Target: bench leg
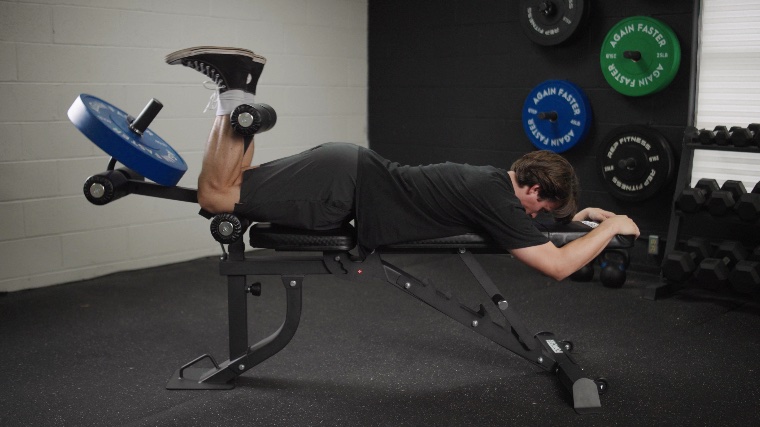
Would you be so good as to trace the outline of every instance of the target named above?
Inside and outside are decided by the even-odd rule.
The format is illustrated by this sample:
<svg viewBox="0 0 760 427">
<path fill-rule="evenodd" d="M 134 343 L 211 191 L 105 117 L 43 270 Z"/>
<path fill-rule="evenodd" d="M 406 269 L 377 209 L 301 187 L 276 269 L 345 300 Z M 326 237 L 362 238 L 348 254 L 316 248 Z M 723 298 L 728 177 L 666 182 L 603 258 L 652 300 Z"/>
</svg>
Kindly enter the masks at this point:
<svg viewBox="0 0 760 427">
<path fill-rule="evenodd" d="M 335 276 L 357 282 L 380 279 L 416 298 L 468 328 L 545 370 L 553 372 L 559 377 L 560 381 L 572 395 L 574 408 L 579 413 L 589 413 L 601 411 L 598 386 L 596 382 L 585 377 L 582 370 L 551 333 L 544 332 L 531 336 L 517 313 L 509 305 L 477 261 L 469 253 L 459 252 L 462 259 L 489 296 L 489 301 L 475 309 L 462 304 L 453 296 L 439 291 L 431 284 L 425 283 L 382 259 L 378 253 L 373 253 L 361 262 L 354 261 L 346 254 L 333 253 L 325 254 L 324 261 L 328 268 Z M 495 305 L 506 321 L 507 328 L 495 322 L 491 315 L 491 305 Z"/>
<path fill-rule="evenodd" d="M 211 355 L 200 356 L 177 370 L 167 384 L 165 388 L 175 390 L 210 389 L 234 389 L 234 380 L 240 375 L 277 353 L 289 343 L 297 329 L 301 318 L 303 276 L 280 276 L 286 291 L 286 309 L 285 320 L 276 332 L 252 346 L 248 347 L 247 304 L 246 275 L 228 275 L 228 286 L 229 336 L 230 359 L 218 365 Z M 194 366 L 207 358 L 212 364 L 213 368 L 200 368 Z M 222 262 L 240 262 L 232 257 L 232 261 Z M 234 253 L 231 247 L 230 254 Z"/>
</svg>

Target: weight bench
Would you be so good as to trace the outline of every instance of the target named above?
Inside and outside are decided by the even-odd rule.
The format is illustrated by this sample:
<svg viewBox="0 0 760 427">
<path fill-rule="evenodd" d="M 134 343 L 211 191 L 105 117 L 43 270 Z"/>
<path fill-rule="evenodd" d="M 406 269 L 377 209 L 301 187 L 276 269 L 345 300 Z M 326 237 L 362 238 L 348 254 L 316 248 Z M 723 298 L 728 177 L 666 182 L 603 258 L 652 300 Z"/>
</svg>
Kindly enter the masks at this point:
<svg viewBox="0 0 760 427">
<path fill-rule="evenodd" d="M 355 246 L 355 230 L 349 225 L 327 231 L 309 231 L 259 223 L 250 227 L 250 245 L 255 248 L 274 249 L 275 255 L 246 257 L 242 232 L 246 224 L 235 224 L 234 215 L 223 214 L 212 219 L 212 234 L 219 235 L 235 228 L 238 238 L 229 244 L 220 265 L 220 273 L 228 277 L 229 341 L 230 360 L 218 364 L 210 354 L 202 355 L 178 369 L 167 384 L 167 389 L 233 389 L 235 378 L 275 354 L 286 346 L 298 328 L 302 304 L 301 290 L 305 276 L 320 274 L 330 274 L 338 278 L 360 283 L 371 280 L 381 280 L 416 298 L 472 330 L 545 370 L 556 373 L 562 384 L 571 392 L 575 410 L 579 413 L 595 412 L 601 408 L 599 396 L 607 390 L 608 385 L 605 379 L 592 380 L 587 378 L 568 351 L 572 349 L 572 342 L 558 340 L 549 332 L 532 335 L 475 258 L 473 253 L 506 253 L 486 236 L 474 233 L 429 240 L 402 243 L 379 248 L 363 259 L 350 253 Z M 474 309 L 461 303 L 455 298 L 439 291 L 431 284 L 419 280 L 383 259 L 383 254 L 404 252 L 423 253 L 454 253 L 461 259 L 488 296 Z M 284 322 L 274 334 L 255 344 L 249 345 L 248 339 L 246 294 L 260 295 L 260 284 L 247 285 L 248 275 L 279 275 L 286 290 L 286 310 Z M 569 224 L 538 224 L 543 231 L 556 245 L 563 245 L 587 233 L 591 227 L 575 221 Z M 632 236 L 617 236 L 607 247 L 616 250 L 627 249 L 633 245 Z M 213 368 L 200 368 L 195 366 L 205 359 L 213 364 Z M 497 317 L 505 318 L 507 328 L 496 322 Z M 310 255 L 286 253 L 292 251 L 318 253 Z"/>
<path fill-rule="evenodd" d="M 202 355 L 178 369 L 166 385 L 167 389 L 232 389 L 237 377 L 283 349 L 294 335 L 300 322 L 303 280 L 308 275 L 327 274 L 342 279 L 360 283 L 370 280 L 384 281 L 427 304 L 470 329 L 547 371 L 554 372 L 571 394 L 575 410 L 581 414 L 601 410 L 599 395 L 607 391 L 608 383 L 602 378 L 592 380 L 586 377 L 570 353 L 572 342 L 559 340 L 547 332 L 532 334 L 475 258 L 473 253 L 506 253 L 485 235 L 471 233 L 443 238 L 403 243 L 382 247 L 362 258 L 349 252 L 356 247 L 355 230 L 349 225 L 330 231 L 310 231 L 287 228 L 261 223 L 250 226 L 247 220 L 231 214 L 205 215 L 211 222 L 211 234 L 222 246 L 221 274 L 228 277 L 229 360 L 219 364 L 210 354 Z M 177 152 L 147 127 L 163 105 L 152 99 L 136 118 L 95 96 L 81 94 L 67 112 L 72 123 L 94 143 L 112 156 L 105 171 L 88 177 L 83 188 L 86 197 L 92 204 L 103 205 L 130 194 L 137 194 L 193 203 L 197 203 L 197 190 L 175 186 L 188 167 Z M 419 280 L 383 259 L 383 254 L 401 252 L 426 253 L 451 252 L 461 259 L 488 296 L 474 308 L 462 304 L 455 298 L 439 291 L 431 284 Z M 248 285 L 247 276 L 274 275 L 280 276 L 286 291 L 286 310 L 284 322 L 274 334 L 249 346 L 247 318 L 247 294 L 261 295 L 261 284 Z M 575 222 L 568 224 L 536 224 L 555 245 L 561 246 L 589 232 L 590 225 Z M 634 242 L 633 236 L 618 236 L 607 245 L 606 253 L 627 252 Z M 275 249 L 275 254 L 245 258 L 244 236 L 249 227 L 252 248 Z M 202 361 L 212 364 L 211 368 L 198 367 Z M 117 160 L 128 167 L 115 169 Z M 288 253 L 294 251 L 312 253 L 308 255 Z M 495 321 L 504 319 L 506 327 Z"/>
<path fill-rule="evenodd" d="M 205 354 L 178 368 L 165 387 L 174 390 L 215 389 L 233 389 L 236 378 L 283 349 L 295 334 L 301 319 L 303 278 L 310 275 L 329 274 L 341 279 L 362 283 L 371 280 L 384 281 L 425 303 L 477 333 L 547 371 L 555 373 L 564 387 L 571 393 L 575 410 L 579 413 L 598 412 L 601 408 L 599 396 L 607 391 L 609 385 L 604 378 L 588 379 L 571 354 L 572 342 L 559 340 L 550 332 L 531 334 L 519 316 L 474 257 L 475 253 L 508 253 L 487 236 L 475 232 L 442 238 L 400 243 L 379 248 L 363 258 L 350 253 L 356 246 L 355 229 L 348 224 L 338 229 L 323 231 L 302 230 L 261 223 L 250 226 L 247 220 L 228 213 L 211 215 L 200 212 L 211 220 L 211 235 L 221 244 L 223 255 L 220 265 L 220 274 L 227 276 L 229 344 L 229 359 L 219 364 L 211 355 Z M 460 258 L 487 295 L 474 309 L 384 260 L 382 255 L 390 253 L 452 253 Z M 116 161 L 112 158 L 109 162 L 107 171 L 89 177 L 84 184 L 84 195 L 94 204 L 103 205 L 130 194 L 134 194 L 197 203 L 197 190 L 188 188 L 164 186 L 145 181 L 143 177 L 126 168 L 114 169 Z M 258 283 L 248 284 L 248 276 L 279 275 L 286 290 L 286 309 L 284 322 L 275 333 L 251 346 L 248 339 L 247 294 L 260 295 L 262 286 Z M 579 221 L 567 224 L 535 222 L 536 226 L 558 247 L 589 233 L 592 227 Z M 619 236 L 609 242 L 606 252 L 625 252 L 634 245 L 633 236 Z M 248 228 L 251 247 L 274 250 L 275 254 L 246 258 L 244 238 Z M 197 367 L 201 361 L 211 362 L 212 368 Z M 506 321 L 506 328 L 495 321 L 501 317 Z"/>
</svg>

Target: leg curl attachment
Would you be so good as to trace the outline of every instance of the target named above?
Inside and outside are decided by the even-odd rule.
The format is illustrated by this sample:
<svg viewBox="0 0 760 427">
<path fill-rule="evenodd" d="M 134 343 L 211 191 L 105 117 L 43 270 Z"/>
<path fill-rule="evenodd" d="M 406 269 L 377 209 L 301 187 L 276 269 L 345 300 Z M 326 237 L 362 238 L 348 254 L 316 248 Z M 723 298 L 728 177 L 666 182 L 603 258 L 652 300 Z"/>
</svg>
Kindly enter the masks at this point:
<svg viewBox="0 0 760 427">
<path fill-rule="evenodd" d="M 275 110 L 270 106 L 266 104 L 241 104 L 234 109 L 230 116 L 231 124 L 235 132 L 245 137 L 249 137 L 255 134 L 264 132 L 271 129 L 276 123 L 277 118 Z"/>
<path fill-rule="evenodd" d="M 144 178 L 138 174 L 126 168 L 113 169 L 112 161 L 109 165 L 109 170 L 91 176 L 84 182 L 83 191 L 85 196 L 92 204 L 99 205 L 104 205 L 130 194 L 129 180 L 135 180 L 144 181 Z"/>
</svg>

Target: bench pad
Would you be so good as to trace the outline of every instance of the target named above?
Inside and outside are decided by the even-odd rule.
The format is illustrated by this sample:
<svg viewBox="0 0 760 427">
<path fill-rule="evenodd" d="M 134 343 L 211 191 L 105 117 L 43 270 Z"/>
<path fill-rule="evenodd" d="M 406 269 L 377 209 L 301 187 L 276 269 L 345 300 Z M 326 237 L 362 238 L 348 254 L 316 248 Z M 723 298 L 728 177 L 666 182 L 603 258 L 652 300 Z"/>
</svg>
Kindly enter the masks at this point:
<svg viewBox="0 0 760 427">
<path fill-rule="evenodd" d="M 267 223 L 258 223 L 250 226 L 250 245 L 255 248 L 275 249 L 285 251 L 326 251 L 330 250 L 345 251 L 353 249 L 356 245 L 356 234 L 354 228 L 347 224 L 339 228 L 323 231 L 298 229 L 279 226 Z"/>
<path fill-rule="evenodd" d="M 352 249 L 356 244 L 355 231 L 353 227 L 347 224 L 340 228 L 331 230 L 317 231 L 289 228 L 266 223 L 257 223 L 250 227 L 250 243 L 252 247 L 259 248 L 274 249 L 284 251 L 321 251 L 334 250 L 343 251 Z M 460 235 L 395 244 L 386 246 L 380 249 L 399 250 L 446 250 L 463 248 L 494 253 L 503 253 L 508 251 L 498 246 L 488 235 L 476 233 L 466 233 Z M 574 222 L 563 224 L 554 222 L 548 223 L 537 223 L 535 224 L 556 246 L 562 246 L 588 233 L 593 228 L 580 222 Z M 634 237 L 618 235 L 608 244 L 607 249 L 623 249 L 633 247 Z"/>
</svg>

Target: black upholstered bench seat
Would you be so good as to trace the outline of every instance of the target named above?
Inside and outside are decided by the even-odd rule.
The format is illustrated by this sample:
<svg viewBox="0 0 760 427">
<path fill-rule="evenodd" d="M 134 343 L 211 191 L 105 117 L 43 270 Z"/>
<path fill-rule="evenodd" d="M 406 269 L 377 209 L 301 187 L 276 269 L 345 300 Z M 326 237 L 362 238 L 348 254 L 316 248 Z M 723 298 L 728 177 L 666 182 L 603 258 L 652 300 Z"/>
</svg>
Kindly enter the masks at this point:
<svg viewBox="0 0 760 427">
<path fill-rule="evenodd" d="M 250 226 L 250 245 L 255 248 L 272 249 L 284 251 L 347 251 L 353 249 L 356 245 L 356 236 L 355 229 L 347 224 L 340 228 L 322 231 L 291 228 L 267 223 L 258 223 Z"/>
<path fill-rule="evenodd" d="M 356 244 L 356 235 L 355 230 L 350 224 L 336 229 L 320 231 L 307 230 L 284 227 L 266 223 L 256 223 L 250 229 L 250 243 L 252 247 L 285 251 L 325 251 L 332 250 L 343 251 L 353 249 Z M 507 251 L 500 247 L 487 235 L 472 232 L 453 236 L 392 244 L 381 249 L 392 250 L 417 250 L 422 251 L 431 250 L 466 249 L 496 253 L 502 253 Z M 557 223 L 537 223 L 535 224 L 556 246 L 562 246 L 588 233 L 593 228 L 581 222 L 572 222 L 567 224 Z M 633 236 L 622 236 L 618 235 L 608 244 L 607 249 L 621 249 L 633 247 Z"/>
</svg>

